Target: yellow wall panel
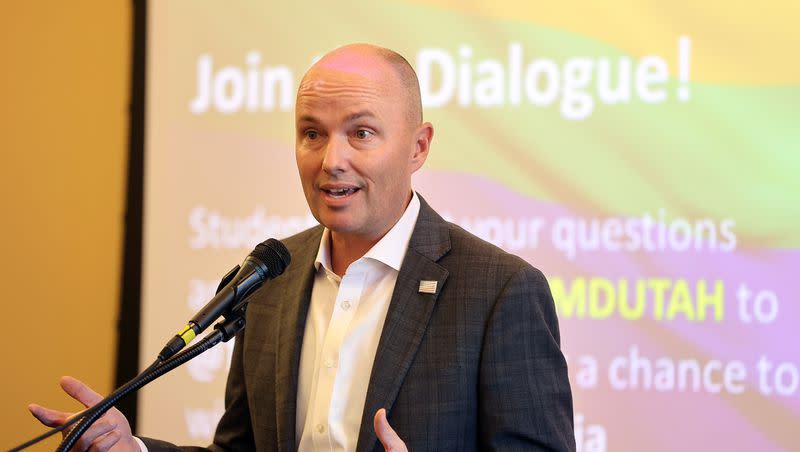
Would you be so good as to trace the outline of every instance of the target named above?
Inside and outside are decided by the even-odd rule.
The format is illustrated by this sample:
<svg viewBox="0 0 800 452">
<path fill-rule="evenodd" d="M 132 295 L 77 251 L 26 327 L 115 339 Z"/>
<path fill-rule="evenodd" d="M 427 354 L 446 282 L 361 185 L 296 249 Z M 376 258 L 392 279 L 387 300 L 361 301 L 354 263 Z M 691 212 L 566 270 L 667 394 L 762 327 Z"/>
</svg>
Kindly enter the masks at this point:
<svg viewBox="0 0 800 452">
<path fill-rule="evenodd" d="M 65 410 L 78 408 L 59 390 L 58 377 L 68 374 L 83 379 L 103 393 L 112 390 L 124 215 L 125 172 L 127 153 L 131 15 L 131 1 L 88 0 L 75 2 L 33 1 L 9 3 L 0 17 L 0 60 L 3 64 L 0 73 L 0 148 L 3 156 L 0 168 L 0 251 L 0 277 L 3 289 L 3 370 L 0 374 L 0 398 L 3 402 L 2 448 L 6 449 L 45 430 L 26 412 L 29 401 Z M 57 442 L 51 441 L 33 450 L 51 450 Z"/>
</svg>

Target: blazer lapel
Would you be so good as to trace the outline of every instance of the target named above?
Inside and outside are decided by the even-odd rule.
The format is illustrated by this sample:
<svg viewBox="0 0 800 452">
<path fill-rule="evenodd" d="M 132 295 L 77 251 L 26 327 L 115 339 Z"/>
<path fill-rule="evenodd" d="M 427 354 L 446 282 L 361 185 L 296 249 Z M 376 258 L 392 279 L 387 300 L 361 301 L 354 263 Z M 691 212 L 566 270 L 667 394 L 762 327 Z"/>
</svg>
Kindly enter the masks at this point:
<svg viewBox="0 0 800 452">
<path fill-rule="evenodd" d="M 293 255 L 290 267 L 294 274 L 285 276 L 288 281 L 298 281 L 298 283 L 287 287 L 284 292 L 279 315 L 275 322 L 277 329 L 278 347 L 275 364 L 276 418 L 279 451 L 297 451 L 296 426 L 296 401 L 300 355 L 314 277 L 314 262 L 318 249 L 323 228 L 319 227 L 317 232 Z"/>
<path fill-rule="evenodd" d="M 376 354 L 368 387 L 356 451 L 361 452 L 372 451 L 377 440 L 373 425 L 373 419 L 377 409 L 384 408 L 390 411 L 427 328 L 437 298 L 448 276 L 448 271 L 435 262 L 450 250 L 450 243 L 447 223 L 420 197 L 420 211 L 394 290 Z M 436 293 L 419 293 L 420 281 L 436 281 Z"/>
</svg>

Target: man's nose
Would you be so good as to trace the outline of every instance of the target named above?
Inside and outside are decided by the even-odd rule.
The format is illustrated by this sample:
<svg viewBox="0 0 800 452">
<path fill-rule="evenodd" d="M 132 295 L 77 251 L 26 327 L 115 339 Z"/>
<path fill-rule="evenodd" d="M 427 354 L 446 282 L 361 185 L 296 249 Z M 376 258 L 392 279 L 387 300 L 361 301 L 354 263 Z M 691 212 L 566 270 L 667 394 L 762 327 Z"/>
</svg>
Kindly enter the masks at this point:
<svg viewBox="0 0 800 452">
<path fill-rule="evenodd" d="M 326 145 L 322 166 L 323 171 L 329 174 L 337 174 L 345 172 L 349 166 L 350 149 L 348 140 L 346 138 L 338 137 L 332 137 Z"/>
</svg>

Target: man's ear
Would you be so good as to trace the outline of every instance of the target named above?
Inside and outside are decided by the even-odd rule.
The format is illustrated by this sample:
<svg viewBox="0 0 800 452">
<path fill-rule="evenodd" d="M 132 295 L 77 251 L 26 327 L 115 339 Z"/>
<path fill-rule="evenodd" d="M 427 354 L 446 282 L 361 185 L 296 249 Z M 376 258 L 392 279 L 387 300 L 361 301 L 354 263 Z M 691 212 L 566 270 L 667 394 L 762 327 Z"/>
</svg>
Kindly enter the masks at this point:
<svg viewBox="0 0 800 452">
<path fill-rule="evenodd" d="M 434 129 L 431 123 L 426 122 L 417 127 L 415 134 L 415 147 L 414 152 L 411 157 L 411 167 L 412 173 L 417 171 L 423 165 L 427 158 L 434 133 Z"/>
</svg>

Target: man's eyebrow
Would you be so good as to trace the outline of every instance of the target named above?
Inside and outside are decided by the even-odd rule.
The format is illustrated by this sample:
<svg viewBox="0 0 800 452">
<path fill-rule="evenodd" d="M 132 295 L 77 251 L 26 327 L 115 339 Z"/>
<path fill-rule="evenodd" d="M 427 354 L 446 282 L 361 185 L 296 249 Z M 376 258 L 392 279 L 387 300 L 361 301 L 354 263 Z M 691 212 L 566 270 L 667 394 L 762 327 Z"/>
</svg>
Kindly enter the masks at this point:
<svg viewBox="0 0 800 452">
<path fill-rule="evenodd" d="M 364 118 L 377 118 L 378 116 L 370 110 L 362 110 L 348 115 L 345 119 L 348 122 L 352 122 Z M 322 121 L 318 118 L 309 114 L 304 114 L 297 118 L 297 123 L 306 123 L 317 124 Z"/>
<path fill-rule="evenodd" d="M 316 123 L 320 122 L 317 118 L 311 115 L 306 114 L 301 116 L 297 119 L 297 122 Z"/>
<path fill-rule="evenodd" d="M 355 121 L 355 120 L 367 117 L 370 118 L 377 118 L 377 114 L 376 116 L 372 111 L 368 110 L 362 110 L 355 113 L 348 115 L 346 119 L 347 119 L 348 122 Z"/>
</svg>

